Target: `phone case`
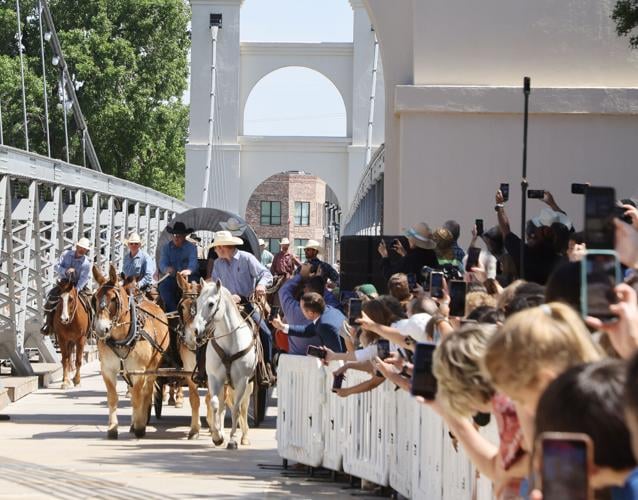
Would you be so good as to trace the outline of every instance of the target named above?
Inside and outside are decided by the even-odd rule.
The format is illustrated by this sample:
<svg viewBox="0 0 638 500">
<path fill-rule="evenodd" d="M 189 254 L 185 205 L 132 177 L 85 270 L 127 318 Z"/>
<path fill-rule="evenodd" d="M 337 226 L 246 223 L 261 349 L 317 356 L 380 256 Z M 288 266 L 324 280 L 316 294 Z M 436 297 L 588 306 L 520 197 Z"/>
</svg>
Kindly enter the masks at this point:
<svg viewBox="0 0 638 500">
<path fill-rule="evenodd" d="M 622 282 L 622 278 L 620 268 L 618 255 L 616 251 L 612 250 L 587 250 L 585 255 L 581 261 L 581 284 L 580 297 L 581 309 L 583 318 L 588 316 L 587 268 L 586 265 L 587 259 L 587 255 L 609 255 L 614 257 L 616 262 L 615 271 L 615 280 L 617 284 Z"/>
</svg>

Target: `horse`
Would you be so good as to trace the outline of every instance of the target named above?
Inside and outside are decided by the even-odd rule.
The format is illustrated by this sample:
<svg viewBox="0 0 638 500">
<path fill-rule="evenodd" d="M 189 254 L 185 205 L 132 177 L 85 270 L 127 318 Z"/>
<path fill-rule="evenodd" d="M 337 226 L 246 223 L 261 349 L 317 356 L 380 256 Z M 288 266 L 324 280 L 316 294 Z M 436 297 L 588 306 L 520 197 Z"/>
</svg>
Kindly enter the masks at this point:
<svg viewBox="0 0 638 500">
<path fill-rule="evenodd" d="M 209 420 L 213 443 L 217 446 L 224 444 L 223 421 L 225 411 L 223 389 L 227 382 L 233 390 L 233 401 L 231 410 L 232 426 L 227 449 L 237 449 L 236 434 L 238 423 L 242 426 L 241 445 L 248 445 L 248 430 L 247 417 L 249 401 L 253 388 L 253 379 L 257 363 L 257 335 L 250 323 L 243 319 L 230 293 L 218 279 L 214 284 L 199 280 L 202 288 L 197 301 L 197 310 L 194 319 L 184 327 L 184 341 L 190 349 L 208 342 L 206 353 L 206 367 L 210 397 L 208 414 L 213 416 Z M 222 403 L 220 412 L 220 398 Z"/>
<path fill-rule="evenodd" d="M 93 275 L 99 285 L 94 297 L 96 312 L 94 327 L 98 341 L 102 377 L 106 385 L 109 414 L 107 438 L 117 440 L 118 432 L 117 406 L 118 400 L 116 385 L 118 372 L 122 370 L 125 379 L 131 388 L 132 422 L 130 429 L 138 439 L 145 435 L 152 401 L 156 372 L 169 343 L 168 323 L 165 314 L 158 305 L 146 299 L 136 305 L 127 287 L 119 283 L 115 268 L 111 263 L 108 280 L 97 267 L 93 265 Z"/>
<path fill-rule="evenodd" d="M 59 301 L 54 312 L 52 324 L 61 352 L 63 371 L 63 380 L 60 388 L 64 390 L 71 387 L 70 375 L 73 354 L 75 353 L 75 374 L 72 380 L 75 386 L 80 385 L 81 377 L 80 372 L 83 360 L 84 346 L 91 327 L 91 321 L 90 306 L 81 300 L 77 288 L 69 281 L 62 281 L 59 285 Z"/>
</svg>

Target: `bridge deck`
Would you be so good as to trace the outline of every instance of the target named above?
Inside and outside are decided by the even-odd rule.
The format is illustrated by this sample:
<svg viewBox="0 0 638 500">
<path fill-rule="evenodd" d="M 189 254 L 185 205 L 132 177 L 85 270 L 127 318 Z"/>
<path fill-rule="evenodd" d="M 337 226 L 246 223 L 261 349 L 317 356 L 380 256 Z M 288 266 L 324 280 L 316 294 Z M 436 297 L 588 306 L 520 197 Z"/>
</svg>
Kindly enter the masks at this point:
<svg viewBox="0 0 638 500">
<path fill-rule="evenodd" d="M 107 417 L 105 390 L 99 371 L 99 363 L 94 362 L 84 367 L 82 387 L 64 392 L 55 383 L 51 388 L 41 390 L 9 405 L 2 413 L 10 417 L 10 421 L 0 421 L 0 498 L 110 498 L 114 499 L 231 498 L 243 497 L 248 498 L 317 498 L 329 495 L 344 496 L 343 485 L 312 481 L 305 477 L 285 477 L 277 470 L 259 468 L 259 464 L 281 465 L 275 442 L 275 409 L 271 407 L 262 428 L 250 430 L 251 445 L 235 451 L 214 448 L 207 428 L 203 428 L 199 439 L 191 442 L 186 439 L 190 417 L 190 409 L 187 398 L 182 409 L 164 405 L 162 420 L 158 422 L 153 415 L 146 437 L 139 441 L 127 432 L 130 424 L 130 401 L 121 397 L 119 407 L 120 437 L 118 441 L 105 440 Z M 120 382 L 117 393 L 124 395 L 126 386 Z"/>
</svg>

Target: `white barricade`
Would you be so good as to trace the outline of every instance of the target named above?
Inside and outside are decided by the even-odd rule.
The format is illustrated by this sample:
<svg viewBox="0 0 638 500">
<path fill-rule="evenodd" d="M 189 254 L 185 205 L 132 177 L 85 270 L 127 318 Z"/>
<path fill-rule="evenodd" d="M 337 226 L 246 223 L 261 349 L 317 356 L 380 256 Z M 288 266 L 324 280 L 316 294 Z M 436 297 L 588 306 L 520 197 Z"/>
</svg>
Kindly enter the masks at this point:
<svg viewBox="0 0 638 500">
<path fill-rule="evenodd" d="M 346 418 L 345 414 L 346 410 L 345 399 L 331 392 L 334 378 L 332 373 L 343 364 L 340 362 L 333 362 L 325 369 L 325 385 L 326 391 L 324 413 L 324 440 L 323 467 L 336 471 L 340 471 L 342 467 L 342 463 L 343 453 L 347 439 Z"/>
<path fill-rule="evenodd" d="M 315 358 L 304 356 L 297 356 L 281 355 L 278 367 L 278 407 L 277 430 L 278 452 L 281 457 L 315 467 L 322 465 L 324 451 L 323 432 L 324 425 L 322 412 L 325 389 L 320 362 Z"/>
<path fill-rule="evenodd" d="M 445 479 L 443 486 L 443 494 L 442 498 L 452 500 L 471 499 L 474 472 L 471 463 L 465 454 L 460 443 L 455 443 L 449 436 L 449 429 L 443 424 L 444 437 L 443 442 L 443 451 L 442 470 L 444 471 Z"/>
<path fill-rule="evenodd" d="M 389 461 L 386 446 L 387 440 L 385 436 L 386 396 L 388 383 L 385 383 L 371 391 L 351 396 L 345 399 L 348 436 L 347 443 L 343 455 L 343 468 L 346 473 L 365 479 L 384 486 L 388 484 Z M 370 379 L 371 375 L 367 373 L 349 370 L 346 375 L 345 386 L 350 387 Z"/>
<path fill-rule="evenodd" d="M 476 485 L 477 496 L 477 500 L 490 500 L 494 497 L 493 482 L 483 474 L 479 474 Z M 489 425 L 480 429 L 481 434 L 493 444 L 497 446 L 499 442 L 498 429 L 495 418 L 492 417 Z"/>
<path fill-rule="evenodd" d="M 443 423 L 439 416 L 429 408 L 419 404 L 417 425 L 418 429 L 416 433 L 417 441 L 413 450 L 412 485 L 412 498 L 435 499 L 442 498 L 444 474 L 443 467 Z"/>
<path fill-rule="evenodd" d="M 417 404 L 405 390 L 392 391 L 388 395 L 386 410 L 388 416 L 389 448 L 390 463 L 389 484 L 395 491 L 408 498 L 412 498 L 413 460 L 414 451 L 418 438 L 418 427 L 419 409 Z"/>
</svg>

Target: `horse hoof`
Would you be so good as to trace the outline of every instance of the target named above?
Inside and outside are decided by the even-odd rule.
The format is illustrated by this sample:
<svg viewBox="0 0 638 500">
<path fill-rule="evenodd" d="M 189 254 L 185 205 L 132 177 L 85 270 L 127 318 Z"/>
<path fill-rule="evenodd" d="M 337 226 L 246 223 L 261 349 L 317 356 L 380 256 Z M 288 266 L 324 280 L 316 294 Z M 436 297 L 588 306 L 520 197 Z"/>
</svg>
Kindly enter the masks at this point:
<svg viewBox="0 0 638 500">
<path fill-rule="evenodd" d="M 183 406 L 183 402 L 179 401 L 176 401 L 175 404 L 175 408 L 182 408 Z"/>
<path fill-rule="evenodd" d="M 76 381 L 74 379 L 73 383 L 75 387 L 79 387 L 81 383 L 80 380 Z"/>
<path fill-rule="evenodd" d="M 176 403 L 174 398 L 172 397 L 170 397 L 168 401 L 168 405 L 175 405 Z"/>
<path fill-rule="evenodd" d="M 224 438 L 222 437 L 216 441 L 215 438 L 213 438 L 213 442 L 215 446 L 221 446 L 223 444 L 224 440 Z"/>
<path fill-rule="evenodd" d="M 190 433 L 189 431 L 188 438 L 190 440 L 194 440 L 199 438 L 199 431 L 191 431 Z"/>
<path fill-rule="evenodd" d="M 67 383 L 65 382 L 61 384 L 61 390 L 66 390 L 70 388 L 70 383 Z"/>
<path fill-rule="evenodd" d="M 134 426 L 131 424 L 129 428 L 129 433 L 134 433 Z"/>
<path fill-rule="evenodd" d="M 142 438 L 144 437 L 146 433 L 146 429 L 144 428 L 140 428 L 142 429 L 135 429 L 134 432 L 136 438 Z"/>
<path fill-rule="evenodd" d="M 231 450 L 237 450 L 238 448 L 237 442 L 235 441 L 229 441 L 227 445 L 226 449 Z"/>
<path fill-rule="evenodd" d="M 242 446 L 246 446 L 250 445 L 250 441 L 246 438 L 241 438 L 241 440 L 240 442 Z"/>
<path fill-rule="evenodd" d="M 107 431 L 107 439 L 113 440 L 117 440 L 118 438 L 118 430 L 116 429 L 111 429 Z"/>
</svg>

